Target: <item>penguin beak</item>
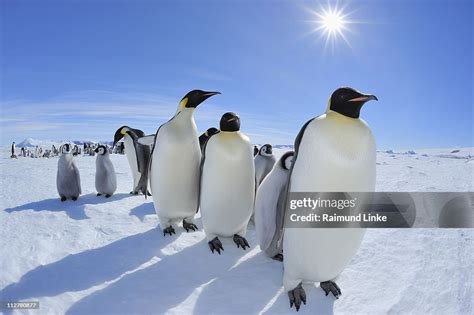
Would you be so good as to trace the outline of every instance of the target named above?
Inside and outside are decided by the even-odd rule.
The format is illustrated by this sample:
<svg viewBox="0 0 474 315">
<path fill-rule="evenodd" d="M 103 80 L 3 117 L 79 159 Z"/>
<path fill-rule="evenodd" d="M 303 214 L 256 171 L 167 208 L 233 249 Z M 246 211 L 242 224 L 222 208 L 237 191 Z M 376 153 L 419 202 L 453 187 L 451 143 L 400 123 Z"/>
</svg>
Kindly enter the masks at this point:
<svg viewBox="0 0 474 315">
<path fill-rule="evenodd" d="M 96 153 L 98 153 L 99 152 L 97 147 L 94 151 Z"/>
<path fill-rule="evenodd" d="M 116 144 L 121 138 L 122 140 L 123 136 L 121 132 L 122 128 L 120 128 L 115 132 L 113 146 L 114 148 Z"/>
<path fill-rule="evenodd" d="M 373 100 L 378 101 L 378 98 L 374 95 L 369 94 L 365 95 L 362 95 L 360 96 L 349 100 L 349 102 L 362 102 L 364 103 L 368 101 Z"/>
<path fill-rule="evenodd" d="M 220 92 L 214 91 L 216 92 L 208 91 L 204 91 L 200 96 L 198 101 L 197 104 L 197 105 L 203 102 L 210 97 L 216 95 L 221 94 Z"/>
</svg>

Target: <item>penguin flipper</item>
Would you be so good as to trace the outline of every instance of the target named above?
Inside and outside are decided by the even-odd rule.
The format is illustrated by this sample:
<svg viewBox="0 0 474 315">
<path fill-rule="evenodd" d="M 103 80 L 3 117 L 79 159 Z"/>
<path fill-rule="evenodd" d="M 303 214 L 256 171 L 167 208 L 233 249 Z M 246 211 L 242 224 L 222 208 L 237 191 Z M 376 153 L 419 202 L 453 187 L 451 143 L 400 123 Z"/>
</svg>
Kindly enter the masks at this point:
<svg viewBox="0 0 474 315">
<path fill-rule="evenodd" d="M 138 143 L 142 145 L 145 145 L 150 146 L 154 145 L 155 135 L 156 134 L 151 134 L 153 135 L 149 135 L 138 138 Z"/>
</svg>

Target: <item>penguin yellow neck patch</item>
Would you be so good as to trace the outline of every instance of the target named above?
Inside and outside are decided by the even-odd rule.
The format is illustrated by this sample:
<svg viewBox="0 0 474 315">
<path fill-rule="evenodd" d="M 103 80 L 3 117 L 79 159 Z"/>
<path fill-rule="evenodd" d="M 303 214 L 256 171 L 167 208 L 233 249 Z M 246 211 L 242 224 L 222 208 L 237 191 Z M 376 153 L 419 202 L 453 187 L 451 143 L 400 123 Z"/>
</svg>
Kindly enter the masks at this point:
<svg viewBox="0 0 474 315">
<path fill-rule="evenodd" d="M 183 99 L 180 103 L 180 109 L 184 109 L 186 106 L 188 102 L 188 98 L 187 97 Z"/>
</svg>

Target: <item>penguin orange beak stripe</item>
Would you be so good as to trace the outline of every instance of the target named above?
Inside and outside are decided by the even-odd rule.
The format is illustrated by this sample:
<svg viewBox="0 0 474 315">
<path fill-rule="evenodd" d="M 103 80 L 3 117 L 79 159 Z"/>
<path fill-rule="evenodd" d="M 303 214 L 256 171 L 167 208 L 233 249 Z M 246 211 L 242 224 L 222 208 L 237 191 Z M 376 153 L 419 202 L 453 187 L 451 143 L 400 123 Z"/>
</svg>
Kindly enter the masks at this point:
<svg viewBox="0 0 474 315">
<path fill-rule="evenodd" d="M 370 100 L 374 100 L 378 101 L 378 98 L 374 95 L 369 95 L 367 96 L 363 96 L 354 98 L 349 100 L 349 102 L 366 102 Z"/>
</svg>

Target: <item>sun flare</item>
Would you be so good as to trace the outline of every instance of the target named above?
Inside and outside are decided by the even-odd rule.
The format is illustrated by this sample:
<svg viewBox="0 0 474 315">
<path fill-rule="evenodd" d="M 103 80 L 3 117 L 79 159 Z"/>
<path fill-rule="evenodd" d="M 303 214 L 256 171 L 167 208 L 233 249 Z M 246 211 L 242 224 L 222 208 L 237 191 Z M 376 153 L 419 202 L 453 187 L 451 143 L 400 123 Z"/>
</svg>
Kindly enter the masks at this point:
<svg viewBox="0 0 474 315">
<path fill-rule="evenodd" d="M 326 45 L 330 42 L 335 43 L 338 38 L 342 38 L 350 47 L 350 45 L 346 37 L 346 33 L 350 31 L 349 24 L 354 23 L 348 19 L 349 13 L 344 12 L 344 7 L 340 8 L 339 9 L 337 5 L 333 7 L 329 3 L 326 7 L 322 7 L 317 11 L 311 11 L 314 17 L 313 24 L 315 25 L 312 32 L 316 32 L 320 33 L 320 36 L 326 38 Z"/>
</svg>

